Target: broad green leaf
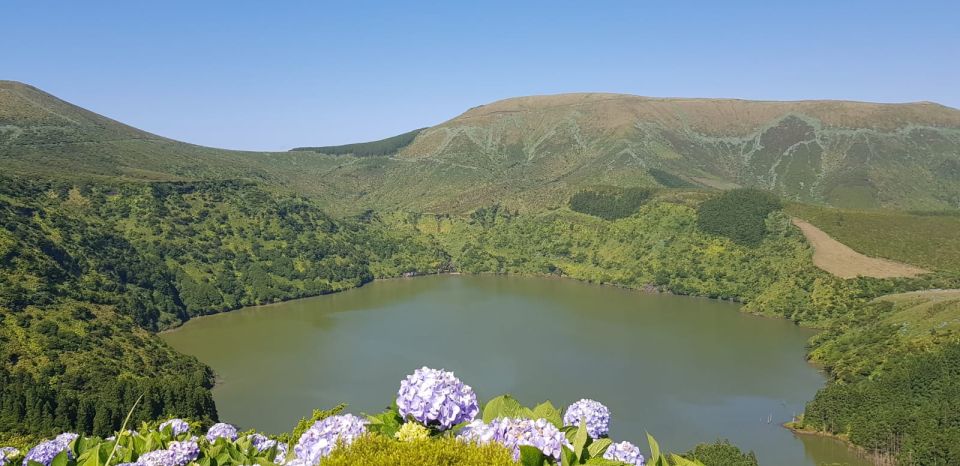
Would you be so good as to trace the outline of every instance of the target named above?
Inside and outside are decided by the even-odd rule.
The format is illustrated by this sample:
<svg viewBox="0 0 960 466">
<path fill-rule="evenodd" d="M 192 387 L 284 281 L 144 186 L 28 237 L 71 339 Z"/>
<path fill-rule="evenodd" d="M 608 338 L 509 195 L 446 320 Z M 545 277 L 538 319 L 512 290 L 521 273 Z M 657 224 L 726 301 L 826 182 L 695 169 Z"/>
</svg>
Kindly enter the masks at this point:
<svg viewBox="0 0 960 466">
<path fill-rule="evenodd" d="M 559 428 L 562 427 L 562 416 L 559 410 L 548 400 L 536 406 L 533 410 L 535 418 L 542 418 L 547 420 Z"/>
<path fill-rule="evenodd" d="M 67 451 L 62 451 L 54 457 L 49 466 L 67 466 L 69 459 Z"/>
<path fill-rule="evenodd" d="M 545 459 L 545 455 L 536 447 L 524 445 L 525 446 L 520 446 L 520 461 L 523 466 L 543 466 Z"/>
<path fill-rule="evenodd" d="M 520 407 L 515 416 L 515 417 L 535 420 L 537 418 L 534 413 L 530 408 L 524 407 Z"/>
<path fill-rule="evenodd" d="M 597 458 L 602 456 L 606 451 L 608 447 L 612 444 L 612 440 L 608 438 L 601 438 L 593 441 L 588 447 L 588 451 L 590 458 Z"/>
<path fill-rule="evenodd" d="M 671 457 L 671 461 L 674 466 L 705 466 L 702 462 L 695 460 L 690 460 L 681 456 L 672 453 Z"/>
<path fill-rule="evenodd" d="M 502 395 L 490 400 L 485 406 L 483 410 L 482 420 L 488 423 L 495 419 L 502 417 L 515 417 L 521 407 L 520 403 L 510 395 Z"/>
<path fill-rule="evenodd" d="M 585 421 L 581 420 L 579 427 L 574 437 L 573 443 L 573 451 L 578 459 L 584 459 L 586 455 L 585 452 L 585 448 L 590 438 L 587 430 Z"/>
<path fill-rule="evenodd" d="M 588 465 L 601 466 L 621 466 L 625 463 L 619 461 L 611 460 L 603 458 L 592 458 L 588 460 L 584 464 Z"/>
</svg>

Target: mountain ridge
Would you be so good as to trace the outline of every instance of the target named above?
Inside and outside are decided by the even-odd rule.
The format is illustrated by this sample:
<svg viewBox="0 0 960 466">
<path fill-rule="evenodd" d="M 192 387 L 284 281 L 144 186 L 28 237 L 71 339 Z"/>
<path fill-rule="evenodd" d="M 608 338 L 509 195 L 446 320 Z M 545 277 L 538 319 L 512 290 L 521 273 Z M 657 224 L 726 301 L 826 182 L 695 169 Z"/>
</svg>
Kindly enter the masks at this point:
<svg viewBox="0 0 960 466">
<path fill-rule="evenodd" d="M 94 176 L 144 180 L 246 179 L 318 199 L 333 212 L 353 213 L 372 208 L 457 213 L 496 203 L 520 210 L 541 210 L 561 205 L 575 192 L 598 185 L 629 187 L 672 187 L 662 180 L 679 180 L 679 185 L 716 189 L 744 186 L 773 190 L 791 200 L 851 208 L 960 209 L 960 111 L 936 103 L 875 103 L 829 100 L 787 101 L 752 101 L 739 99 L 663 98 L 604 93 L 582 93 L 516 97 L 474 107 L 440 124 L 419 130 L 388 149 L 351 155 L 350 151 L 376 142 L 292 152 L 243 152 L 192 145 L 148 133 L 73 105 L 26 84 L 0 80 L 0 160 L 13 172 L 71 177 Z"/>
</svg>

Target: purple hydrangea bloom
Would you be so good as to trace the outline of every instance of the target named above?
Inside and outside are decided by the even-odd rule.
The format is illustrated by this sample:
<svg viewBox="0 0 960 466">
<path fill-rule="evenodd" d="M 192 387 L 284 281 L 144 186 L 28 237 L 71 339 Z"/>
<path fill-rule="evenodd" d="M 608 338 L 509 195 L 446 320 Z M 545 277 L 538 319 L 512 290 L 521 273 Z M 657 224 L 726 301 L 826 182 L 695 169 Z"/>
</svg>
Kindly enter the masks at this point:
<svg viewBox="0 0 960 466">
<path fill-rule="evenodd" d="M 16 456 L 20 453 L 18 449 L 11 447 L 0 447 L 0 466 L 6 466 L 10 460 Z"/>
<path fill-rule="evenodd" d="M 422 367 L 402 381 L 396 402 L 401 416 L 405 419 L 409 416 L 426 426 L 438 427 L 443 431 L 459 423 L 472 421 L 480 411 L 476 395 L 470 386 L 464 384 L 450 372 Z"/>
<path fill-rule="evenodd" d="M 537 448 L 545 454 L 559 461 L 564 446 L 570 446 L 564 434 L 550 422 L 544 419 L 530 420 L 532 419 L 498 418 L 487 424 L 480 421 L 474 421 L 463 428 L 458 437 L 463 440 L 480 443 L 497 442 L 512 450 L 514 459 L 519 460 L 521 446 L 532 446 Z"/>
<path fill-rule="evenodd" d="M 168 450 L 172 453 L 176 466 L 183 466 L 195 460 L 199 457 L 200 450 L 196 439 L 189 439 L 191 440 L 169 442 L 167 450 Z"/>
<path fill-rule="evenodd" d="M 336 447 L 339 440 L 348 445 L 366 432 L 366 421 L 351 414 L 332 416 L 318 421 L 303 434 L 294 448 L 297 459 L 297 464 L 310 465 L 316 465 Z"/>
<path fill-rule="evenodd" d="M 564 426 L 579 426 L 581 421 L 585 420 L 588 433 L 594 439 L 606 436 L 609 430 L 610 411 L 606 406 L 596 401 L 587 399 L 581 399 L 568 407 L 563 419 Z"/>
<path fill-rule="evenodd" d="M 79 434 L 66 432 L 58 435 L 54 440 L 62 443 L 68 445 L 79 437 Z"/>
<path fill-rule="evenodd" d="M 218 438 L 226 438 L 231 441 L 237 440 L 238 434 L 237 429 L 232 425 L 225 423 L 216 423 L 208 431 L 206 435 L 206 439 L 211 442 L 213 442 Z"/>
<path fill-rule="evenodd" d="M 68 433 L 64 433 L 57 436 L 55 439 L 41 443 L 29 450 L 23 461 L 23 466 L 27 466 L 31 460 L 48 466 L 54 458 L 62 452 L 66 451 L 69 458 L 73 459 L 73 453 L 70 449 L 70 442 L 77 438 L 77 434 Z"/>
<path fill-rule="evenodd" d="M 181 419 L 177 418 L 173 418 L 164 422 L 160 424 L 159 429 L 161 431 L 168 427 L 170 428 L 173 436 L 178 436 L 189 431 L 190 428 L 188 423 Z"/>
<path fill-rule="evenodd" d="M 175 455 L 172 451 L 164 449 L 150 452 L 141 455 L 136 463 L 139 466 L 177 466 Z"/>
<path fill-rule="evenodd" d="M 287 445 L 268 438 L 268 437 L 258 433 L 254 433 L 249 436 L 252 445 L 258 452 L 262 452 L 276 446 L 276 454 L 273 461 L 278 464 L 282 464 L 287 455 Z"/>
<path fill-rule="evenodd" d="M 618 461 L 635 466 L 645 466 L 645 460 L 638 447 L 630 442 L 624 441 L 617 443 L 611 444 L 605 452 L 603 458 L 611 460 Z"/>
</svg>

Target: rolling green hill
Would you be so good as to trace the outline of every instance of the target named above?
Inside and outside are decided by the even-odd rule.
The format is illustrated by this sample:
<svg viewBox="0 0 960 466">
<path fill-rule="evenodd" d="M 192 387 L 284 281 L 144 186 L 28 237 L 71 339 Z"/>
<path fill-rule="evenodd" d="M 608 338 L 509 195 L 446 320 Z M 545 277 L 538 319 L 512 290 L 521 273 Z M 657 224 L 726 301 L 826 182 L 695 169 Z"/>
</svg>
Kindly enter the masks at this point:
<svg viewBox="0 0 960 466">
<path fill-rule="evenodd" d="M 23 174 L 151 180 L 239 179 L 255 181 L 318 199 L 330 212 L 354 214 L 368 208 L 460 213 L 497 202 L 515 210 L 536 211 L 561 205 L 574 193 L 593 186 L 701 188 L 759 187 L 776 191 L 790 200 L 855 208 L 947 209 L 960 207 L 960 111 L 932 103 L 882 104 L 839 101 L 764 102 L 723 99 L 663 99 L 611 94 L 573 94 L 516 98 L 476 107 L 443 124 L 370 143 L 273 153 L 230 151 L 184 144 L 146 133 L 79 108 L 27 85 L 0 81 L 0 159 L 7 170 Z"/>
</svg>

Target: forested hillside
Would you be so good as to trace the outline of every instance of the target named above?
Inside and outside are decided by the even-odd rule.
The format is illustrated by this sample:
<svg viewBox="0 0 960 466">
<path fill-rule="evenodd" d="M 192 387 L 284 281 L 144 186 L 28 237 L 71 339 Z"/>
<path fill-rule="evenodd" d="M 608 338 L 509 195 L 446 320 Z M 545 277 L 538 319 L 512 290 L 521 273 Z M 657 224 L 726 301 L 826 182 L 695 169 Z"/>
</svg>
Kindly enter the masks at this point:
<svg viewBox="0 0 960 466">
<path fill-rule="evenodd" d="M 448 266 L 448 259 L 439 249 L 402 233 L 387 231 L 374 224 L 331 219 L 304 199 L 275 195 L 247 183 L 221 182 L 90 185 L 80 187 L 4 177 L 0 186 L 0 381 L 0 432 L 45 435 L 65 428 L 105 435 L 115 430 L 139 393 L 148 394 L 135 419 L 148 420 L 168 414 L 215 421 L 217 414 L 209 391 L 213 383 L 212 372 L 194 359 L 174 352 L 150 332 L 176 325 L 193 316 L 254 304 L 331 292 L 357 286 L 376 277 L 396 276 L 406 272 L 435 272 Z"/>
</svg>

